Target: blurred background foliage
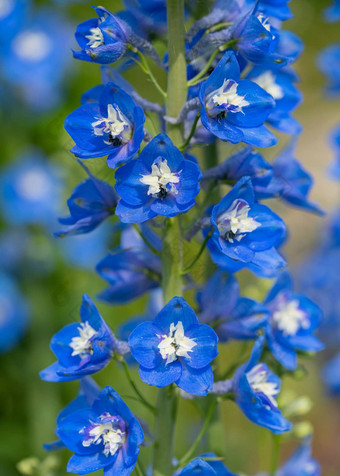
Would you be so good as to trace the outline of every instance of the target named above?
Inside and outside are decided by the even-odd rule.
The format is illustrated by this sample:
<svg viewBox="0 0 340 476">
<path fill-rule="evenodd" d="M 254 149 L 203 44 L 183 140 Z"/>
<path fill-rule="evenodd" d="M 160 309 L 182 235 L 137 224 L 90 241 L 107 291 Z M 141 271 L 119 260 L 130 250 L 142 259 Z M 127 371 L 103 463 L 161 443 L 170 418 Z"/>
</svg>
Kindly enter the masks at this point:
<svg viewBox="0 0 340 476">
<path fill-rule="evenodd" d="M 19 474 L 64 475 L 68 451 L 53 455 L 43 452 L 42 443 L 54 440 L 54 424 L 57 413 L 77 394 L 78 384 L 73 382 L 60 384 L 41 382 L 38 373 L 55 359 L 48 347 L 51 336 L 65 325 L 78 319 L 82 293 L 86 293 L 93 297 L 106 285 L 93 270 L 94 265 L 116 241 L 108 222 L 109 241 L 92 252 L 99 240 L 91 243 L 82 238 L 55 239 L 52 232 L 59 228 L 55 216 L 47 227 L 31 225 L 25 227 L 9 225 L 5 218 L 1 224 L 1 266 L 8 255 L 8 240 L 20 258 L 12 273 L 28 303 L 30 317 L 27 329 L 19 345 L 1 355 L 0 392 L 0 476 L 13 476 Z M 0 79 L 0 137 L 2 170 L 15 162 L 19 168 L 22 155 L 33 147 L 38 148 L 55 167 L 62 187 L 57 216 L 67 215 L 66 202 L 75 185 L 85 178 L 85 173 L 69 151 L 73 144 L 63 128 L 64 118 L 79 105 L 82 93 L 100 82 L 99 65 L 71 60 L 70 46 L 66 47 L 70 60 L 64 70 L 59 101 L 53 108 L 41 111 L 26 105 L 19 87 L 8 81 Z M 322 10 L 328 5 L 328 0 L 291 0 L 295 18 L 286 23 L 286 28 L 295 31 L 305 43 L 305 51 L 297 65 L 304 102 L 295 114 L 305 129 L 298 143 L 298 157 L 315 178 L 315 186 L 311 196 L 329 211 L 338 203 L 338 186 L 327 178 L 326 168 L 332 157 L 327 143 L 329 130 L 339 119 L 339 103 L 325 98 L 323 88 L 325 80 L 316 67 L 316 57 L 320 50 L 339 38 L 339 26 L 323 22 Z M 290 378 L 284 382 L 284 397 L 288 400 L 296 395 L 308 395 L 316 403 L 306 418 L 314 428 L 314 456 L 323 466 L 323 475 L 339 475 L 340 461 L 338 446 L 340 415 L 339 402 L 327 396 L 317 370 L 326 356 L 322 355 L 316 359 L 306 361 L 294 379 Z M 219 425 L 214 425 L 208 435 L 214 451 L 225 454 L 227 465 L 233 470 L 239 468 L 251 475 L 256 469 L 267 470 L 271 443 L 270 433 L 250 423 L 232 403 L 225 403 L 222 417 L 223 432 Z M 290 230 L 290 239 L 285 249 L 290 266 L 294 268 L 316 244 L 325 225 L 324 220 L 276 202 L 272 205 L 287 223 Z M 199 428 L 203 409 L 189 401 L 182 401 L 179 410 L 180 428 L 176 436 L 177 453 L 182 454 Z M 52 15 L 57 11 L 69 24 L 71 33 L 78 23 L 92 17 L 91 2 L 35 1 L 33 11 L 47 6 Z M 112 385 L 138 415 L 148 421 L 149 416 L 141 405 L 130 398 L 131 392 L 120 368 L 113 362 L 95 377 L 100 386 Z M 112 307 L 96 302 L 103 316 L 113 330 L 128 317 L 144 311 L 145 299 L 138 299 L 129 305 Z M 259 282 L 245 272 L 241 277 L 244 294 L 259 298 L 265 294 L 267 283 Z M 124 74 L 141 94 L 156 99 L 147 81 L 135 67 Z M 98 178 L 113 183 L 113 172 L 106 165 L 104 157 L 85 162 Z M 225 345 L 223 360 L 227 367 L 234 360 L 239 344 Z M 272 159 L 285 143 L 285 136 L 280 136 L 279 145 L 266 151 L 266 158 Z M 121 7 L 121 2 L 114 0 L 104 1 L 103 6 L 114 12 Z M 139 382 L 140 387 L 152 402 L 155 398 L 155 390 Z M 234 148 L 222 145 L 220 157 L 225 157 Z M 19 233 L 18 243 L 6 235 L 9 231 Z M 305 432 L 309 425 L 302 420 L 296 431 Z M 204 259 L 196 267 L 197 274 L 204 272 Z M 282 455 L 288 455 L 293 444 L 287 443 Z M 144 465 L 148 458 L 150 448 L 143 449 Z M 165 44 L 158 43 L 157 47 L 161 53 L 165 53 Z M 0 71 L 7 66 L 0 56 Z M 207 9 L 207 2 L 202 0 L 201 11 Z M 59 49 L 65 49 L 67 44 L 60 42 Z M 186 244 L 186 253 L 193 253 Z M 2 50 L 1 55 L 5 56 L 9 53 Z"/>
</svg>

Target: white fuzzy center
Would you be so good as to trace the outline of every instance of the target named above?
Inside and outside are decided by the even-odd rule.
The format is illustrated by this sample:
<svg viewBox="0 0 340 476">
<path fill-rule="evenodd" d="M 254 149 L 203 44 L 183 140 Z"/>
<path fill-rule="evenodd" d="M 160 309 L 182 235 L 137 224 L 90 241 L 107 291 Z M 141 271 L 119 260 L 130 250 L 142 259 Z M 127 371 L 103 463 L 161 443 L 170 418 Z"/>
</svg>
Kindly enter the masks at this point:
<svg viewBox="0 0 340 476">
<path fill-rule="evenodd" d="M 266 71 L 256 78 L 252 79 L 255 83 L 256 83 L 261 87 L 276 100 L 280 99 L 284 97 L 284 95 L 282 87 L 278 85 L 275 81 L 275 77 L 273 73 L 270 71 Z"/>
<path fill-rule="evenodd" d="M 126 434 L 119 428 L 115 425 L 114 421 L 110 421 L 110 418 L 115 419 L 108 413 L 101 415 L 100 419 L 107 420 L 102 423 L 95 423 L 91 422 L 92 424 L 90 428 L 81 429 L 80 433 L 86 433 L 86 439 L 82 443 L 84 447 L 88 447 L 92 445 L 92 444 L 97 445 L 102 443 L 104 446 L 104 450 L 103 452 L 105 456 L 113 455 L 122 447 L 124 443 L 126 438 Z"/>
<path fill-rule="evenodd" d="M 80 324 L 80 327 L 78 327 L 79 332 L 79 336 L 73 337 L 69 345 L 73 349 L 72 356 L 78 355 L 82 358 L 89 354 L 93 354 L 92 343 L 92 339 L 97 333 L 91 326 L 87 321 Z"/>
<path fill-rule="evenodd" d="M 177 324 L 171 323 L 170 328 L 170 332 L 168 336 L 166 335 L 159 336 L 161 340 L 158 346 L 161 355 L 164 360 L 166 360 L 166 365 L 175 361 L 179 357 L 184 357 L 190 359 L 189 353 L 192 352 L 193 347 L 197 345 L 194 339 L 190 339 L 184 335 L 184 330 L 183 325 L 180 320 Z"/>
<path fill-rule="evenodd" d="M 108 108 L 108 118 L 100 118 L 96 121 L 92 123 L 93 130 L 96 136 L 102 136 L 105 134 L 109 134 L 109 138 L 113 139 L 120 138 L 123 142 L 127 142 L 131 137 L 131 128 L 130 124 L 128 120 L 120 110 L 118 106 L 115 106 L 109 103 Z M 112 143 L 109 141 L 103 141 L 108 144 Z"/>
<path fill-rule="evenodd" d="M 87 45 L 91 48 L 96 48 L 104 44 L 104 39 L 103 34 L 99 27 L 95 27 L 90 29 L 90 34 L 85 36 L 89 41 L 88 41 Z"/>
<path fill-rule="evenodd" d="M 206 105 L 208 109 L 212 109 L 217 106 L 222 106 L 228 111 L 234 113 L 240 112 L 243 113 L 243 107 L 248 106 L 249 102 L 245 100 L 245 96 L 240 95 L 237 93 L 238 83 L 234 81 L 229 79 L 225 79 L 222 86 L 216 90 L 210 93 L 207 98 Z"/>
<path fill-rule="evenodd" d="M 227 211 L 217 217 L 217 225 L 221 236 L 231 243 L 235 240 L 240 241 L 245 235 L 245 234 L 253 231 L 262 225 L 253 218 L 248 216 L 250 209 L 249 205 L 245 202 L 241 200 L 235 200 Z"/>
<path fill-rule="evenodd" d="M 180 180 L 179 175 L 181 172 L 176 173 L 172 173 L 167 163 L 167 159 L 161 159 L 154 162 L 152 166 L 151 174 L 144 175 L 139 179 L 142 184 L 149 186 L 147 194 L 156 198 L 160 195 L 165 195 L 169 192 L 176 195 L 178 191 L 174 184 L 178 184 Z"/>
<path fill-rule="evenodd" d="M 282 331 L 284 335 L 296 335 L 296 334 L 300 328 L 307 329 L 310 327 L 310 323 L 307 317 L 305 312 L 299 308 L 299 304 L 298 300 L 286 301 L 282 300 L 279 305 L 278 309 L 274 312 L 272 316 L 272 320 L 280 331 Z"/>
<path fill-rule="evenodd" d="M 24 31 L 17 35 L 13 41 L 13 47 L 14 51 L 18 57 L 25 61 L 35 62 L 39 62 L 43 60 L 48 56 L 52 49 L 52 45 L 51 40 L 45 32 L 39 31 Z"/>
<path fill-rule="evenodd" d="M 0 19 L 6 18 L 13 10 L 14 6 L 14 4 L 13 0 L 0 0 Z"/>
<path fill-rule="evenodd" d="M 280 390 L 277 383 L 268 381 L 269 374 L 265 367 L 261 364 L 256 364 L 250 371 L 246 373 L 247 380 L 252 389 L 256 393 L 263 393 L 270 401 L 274 407 L 278 406 L 275 398 L 278 394 Z"/>
<path fill-rule="evenodd" d="M 38 202 L 48 197 L 51 189 L 51 183 L 49 178 L 46 173 L 41 170 L 37 168 L 32 168 L 32 169 L 24 173 L 19 177 L 17 182 L 16 187 L 21 197 L 31 202 Z"/>
</svg>

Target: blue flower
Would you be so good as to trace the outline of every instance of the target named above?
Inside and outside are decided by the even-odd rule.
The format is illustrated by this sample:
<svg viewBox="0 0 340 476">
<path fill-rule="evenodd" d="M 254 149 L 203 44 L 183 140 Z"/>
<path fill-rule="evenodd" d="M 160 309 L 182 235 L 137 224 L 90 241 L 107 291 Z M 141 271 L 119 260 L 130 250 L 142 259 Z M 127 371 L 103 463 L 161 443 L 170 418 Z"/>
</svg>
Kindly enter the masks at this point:
<svg viewBox="0 0 340 476">
<path fill-rule="evenodd" d="M 324 12 L 325 17 L 326 21 L 331 22 L 336 22 L 340 20 L 340 1 L 338 0 L 333 0 L 333 1 L 332 5 L 326 8 Z"/>
<path fill-rule="evenodd" d="M 283 466 L 281 466 L 277 472 L 277 476 L 321 476 L 321 469 L 319 464 L 316 460 L 312 458 L 311 453 L 311 442 L 308 437 L 301 445 L 293 454 Z"/>
<path fill-rule="evenodd" d="M 224 466 L 222 462 L 218 461 L 206 461 L 199 457 L 192 461 L 179 472 L 175 472 L 175 476 L 238 476 L 232 473 Z M 210 458 L 216 455 L 210 454 L 206 454 L 201 456 L 210 457 Z"/>
<path fill-rule="evenodd" d="M 82 405 L 74 405 L 73 411 L 69 413 L 57 422 L 57 429 L 56 433 L 65 446 L 75 453 L 68 462 L 67 471 L 78 474 L 87 474 L 103 468 L 105 476 L 116 475 L 127 476 L 132 472 L 135 466 L 139 452 L 139 446 L 143 443 L 144 436 L 140 424 L 115 390 L 110 387 L 105 387 L 98 395 L 92 404 L 86 407 Z"/>
<path fill-rule="evenodd" d="M 293 83 L 295 78 L 288 72 L 284 70 L 270 69 L 259 67 L 254 67 L 250 72 L 247 77 L 256 83 L 272 96 L 275 101 L 275 107 L 265 122 L 282 132 L 294 135 L 300 134 L 302 128 L 298 121 L 290 115 L 298 106 L 302 100 L 302 95 Z"/>
<path fill-rule="evenodd" d="M 93 9 L 95 10 L 99 18 L 90 19 L 80 24 L 77 28 L 75 35 L 77 41 L 82 51 L 73 51 L 74 57 L 81 60 L 103 64 L 108 64 L 113 63 L 120 59 L 126 52 L 128 46 L 128 42 L 131 30 L 127 23 L 102 7 L 98 7 Z"/>
<path fill-rule="evenodd" d="M 5 46 L 2 57 L 2 72 L 6 80 L 11 84 L 30 107 L 36 110 L 46 110 L 56 106 L 61 98 L 61 83 L 65 76 L 71 58 L 68 51 L 71 44 L 72 35 L 70 27 L 65 18 L 48 8 L 38 10 L 31 21 L 26 21 Z"/>
<path fill-rule="evenodd" d="M 267 251 L 279 245 L 282 241 L 285 235 L 285 226 L 283 221 L 266 206 L 255 202 L 254 193 L 250 177 L 243 177 L 233 188 L 218 204 L 213 207 L 211 215 L 211 222 L 213 229 L 211 240 L 216 247 L 230 259 L 247 263 L 251 263 L 255 257 L 255 253 L 260 252 Z"/>
<path fill-rule="evenodd" d="M 135 160 L 130 162 L 116 171 L 116 190 L 121 198 L 115 211 L 123 223 L 140 223 L 159 215 L 172 217 L 180 213 L 184 213 L 194 206 L 196 197 L 200 189 L 199 182 L 201 178 L 201 173 L 198 167 L 194 162 L 185 159 L 181 153 L 173 144 L 169 137 L 164 134 L 159 134 L 145 147 L 139 157 Z"/>
<path fill-rule="evenodd" d="M 335 44 L 327 47 L 321 52 L 318 58 L 318 66 L 322 73 L 327 77 L 328 81 L 327 88 L 327 92 L 331 95 L 338 95 L 340 90 L 340 44 Z"/>
<path fill-rule="evenodd" d="M 96 270 L 101 277 L 109 282 L 109 287 L 99 294 L 98 298 L 111 304 L 121 303 L 125 303 L 143 295 L 145 293 L 160 286 L 161 262 L 160 257 L 154 254 L 142 243 L 140 238 L 136 237 L 136 233 L 128 229 L 127 231 L 122 233 L 122 238 L 121 245 L 113 250 L 97 264 Z M 130 235 L 127 240 L 127 235 Z"/>
<path fill-rule="evenodd" d="M 234 143 L 245 142 L 260 147 L 268 147 L 273 145 L 278 141 L 263 124 L 275 106 L 274 99 L 270 95 L 254 82 L 240 79 L 240 68 L 234 53 L 227 51 L 207 80 L 202 84 L 199 95 L 202 106 L 201 111 L 201 120 L 203 125 L 212 133 L 221 139 Z"/>
<path fill-rule="evenodd" d="M 294 293 L 292 280 L 288 272 L 283 272 L 269 293 L 265 301 L 270 313 L 270 318 L 266 327 L 266 334 L 268 347 L 276 359 L 285 367 L 290 370 L 296 369 L 297 365 L 297 351 L 312 352 L 316 352 L 322 350 L 324 346 L 318 338 L 313 335 L 315 331 L 321 323 L 322 315 L 320 308 L 309 299 L 303 295 Z"/>
<path fill-rule="evenodd" d="M 265 14 L 265 15 L 276 18 L 280 20 L 285 20 L 289 19 L 293 17 L 291 10 L 287 4 L 291 0 L 259 0 L 257 9 Z M 254 0 L 247 1 L 253 4 Z"/>
<path fill-rule="evenodd" d="M 35 224 L 40 224 L 48 226 L 54 225 L 55 216 L 58 212 L 59 206 L 61 199 L 61 183 L 58 171 L 55 166 L 47 162 L 43 152 L 33 149 L 19 156 L 3 170 L 0 179 L 1 212 L 6 221 L 12 225 Z"/>
<path fill-rule="evenodd" d="M 61 423 L 64 418 L 71 414 L 76 410 L 83 408 L 87 408 L 92 405 L 95 400 L 100 392 L 100 387 L 96 383 L 91 377 L 84 377 L 80 379 L 80 388 L 77 397 L 73 400 L 58 414 L 56 422 L 57 422 L 57 426 Z M 49 443 L 45 443 L 43 446 L 46 451 L 54 451 L 66 448 L 64 444 L 61 440 L 59 440 Z"/>
<path fill-rule="evenodd" d="M 126 20 L 133 29 L 139 34 L 144 37 L 148 37 L 151 35 L 161 35 L 165 33 L 167 28 L 166 7 L 166 0 L 123 0 L 126 10 L 118 12 L 118 16 Z"/>
<path fill-rule="evenodd" d="M 212 389 L 213 381 L 213 374 L 210 362 L 218 355 L 217 346 L 218 339 L 213 329 L 204 324 L 200 324 L 194 312 L 184 299 L 179 297 L 174 297 L 159 313 L 152 322 L 145 322 L 139 325 L 131 334 L 128 340 L 132 355 L 140 365 L 139 374 L 142 380 L 146 383 L 160 388 L 175 383 L 184 391 L 196 395 L 204 396 Z"/>
<path fill-rule="evenodd" d="M 90 233 L 78 235 L 68 235 L 66 240 L 60 240 L 55 244 L 61 251 L 62 256 L 65 262 L 69 267 L 73 266 L 77 268 L 87 269 L 92 271 L 98 262 L 110 248 L 112 238 L 116 232 L 116 227 L 108 223 L 104 223 L 103 225 L 97 228 Z"/>
<path fill-rule="evenodd" d="M 16 282 L 8 275 L 0 271 L 0 303 L 1 309 L 0 332 L 0 354 L 8 352 L 18 344 L 25 332 L 29 321 L 29 310 L 25 299 L 18 288 Z"/>
<path fill-rule="evenodd" d="M 253 300 L 240 296 L 239 284 L 233 275 L 227 275 L 222 271 L 216 271 L 210 278 L 205 285 L 203 289 L 198 295 L 198 301 L 200 306 L 199 321 L 211 324 L 215 323 L 214 328 L 220 340 L 224 342 L 231 338 L 234 339 L 256 339 L 258 330 L 263 327 L 266 322 L 269 313 L 265 306 L 260 304 Z"/>
<path fill-rule="evenodd" d="M 324 366 L 322 370 L 322 377 L 325 384 L 327 388 L 332 395 L 340 395 L 340 352 L 339 352 L 327 362 Z M 332 330 L 334 333 L 334 326 Z"/>
<path fill-rule="evenodd" d="M 207 245 L 212 261 L 222 270 L 228 273 L 234 273 L 246 268 L 258 276 L 264 278 L 269 278 L 276 277 L 281 268 L 285 267 L 286 262 L 274 247 L 264 251 L 254 252 L 254 256 L 251 262 L 236 261 L 225 254 L 221 249 L 219 245 L 212 240 L 209 240 Z"/>
<path fill-rule="evenodd" d="M 66 235 L 71 235 L 87 233 L 93 230 L 103 222 L 107 218 L 114 213 L 115 207 L 117 203 L 117 196 L 113 188 L 107 183 L 100 180 L 91 174 L 89 170 L 80 162 L 88 174 L 88 178 L 75 188 L 71 196 L 67 201 L 67 203 L 71 216 L 66 218 L 59 218 L 59 222 L 65 227 L 60 231 L 55 233 L 55 236 L 62 237 Z"/>
<path fill-rule="evenodd" d="M 13 37 L 22 27 L 27 17 L 27 11 L 29 6 L 31 2 L 27 0 L 5 0 L 1 2 L 0 19 L 0 51 L 4 49 L 8 46 L 8 43 Z"/>
<path fill-rule="evenodd" d="M 106 366 L 111 359 L 114 349 L 114 345 L 115 339 L 110 329 L 100 315 L 92 300 L 86 295 L 84 295 L 80 311 L 81 323 L 75 323 L 67 325 L 52 338 L 50 347 L 59 360 L 39 373 L 43 380 L 56 382 L 74 380 L 97 372 Z"/>
<path fill-rule="evenodd" d="M 313 179 L 311 176 L 294 157 L 296 141 L 292 140 L 290 144 L 278 155 L 273 164 L 274 177 L 272 183 L 268 187 L 269 192 L 273 186 L 274 189 L 280 188 L 277 195 L 290 205 L 293 205 L 302 209 L 316 213 L 320 215 L 325 214 L 319 206 L 319 205 L 309 200 L 308 197 L 310 190 L 313 184 Z"/>
<path fill-rule="evenodd" d="M 117 327 L 116 331 L 118 338 L 123 341 L 127 341 L 132 331 L 140 324 L 146 321 L 151 321 L 155 315 L 157 315 L 164 306 L 163 293 L 160 287 L 150 291 L 148 298 L 147 306 L 143 314 L 137 315 L 125 321 Z M 125 357 L 126 362 L 130 365 L 137 364 L 131 353 Z"/>
<path fill-rule="evenodd" d="M 108 83 L 102 89 L 99 101 L 83 104 L 65 119 L 65 128 L 75 142 L 72 152 L 80 158 L 94 158 L 108 155 L 107 163 L 109 167 L 114 168 L 132 158 L 136 155 L 144 137 L 144 127 L 145 117 L 142 108 L 136 105 L 130 96 L 113 83 Z"/>
<path fill-rule="evenodd" d="M 330 175 L 336 180 L 340 180 L 340 124 L 338 124 L 331 132 L 330 141 L 331 139 L 331 144 L 333 151 L 335 154 L 335 159 L 331 164 L 329 168 Z"/>
<path fill-rule="evenodd" d="M 203 181 L 207 180 L 222 181 L 224 180 L 236 182 L 246 176 L 250 176 L 256 199 L 261 198 L 264 191 L 266 197 L 275 195 L 280 189 L 274 190 L 272 183 L 274 174 L 272 166 L 256 151 L 250 146 L 246 146 L 233 154 L 220 164 L 210 169 L 206 170 L 203 174 Z"/>
<path fill-rule="evenodd" d="M 236 402 L 242 411 L 249 420 L 256 424 L 267 428 L 274 433 L 277 434 L 291 430 L 291 423 L 286 420 L 279 409 L 276 398 L 280 391 L 281 385 L 280 379 L 270 370 L 266 364 L 258 362 L 262 353 L 264 338 L 262 335 L 255 343 L 251 356 L 248 362 L 240 366 L 233 379 L 233 390 L 236 395 Z"/>
</svg>

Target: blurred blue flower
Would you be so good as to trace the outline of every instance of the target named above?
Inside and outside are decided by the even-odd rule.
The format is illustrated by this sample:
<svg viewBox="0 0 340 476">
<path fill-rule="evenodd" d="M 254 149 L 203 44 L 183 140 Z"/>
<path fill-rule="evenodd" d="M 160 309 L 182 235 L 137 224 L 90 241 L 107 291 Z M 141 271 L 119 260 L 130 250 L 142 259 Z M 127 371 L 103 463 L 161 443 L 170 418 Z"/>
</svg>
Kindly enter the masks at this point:
<svg viewBox="0 0 340 476">
<path fill-rule="evenodd" d="M 75 323 L 67 325 L 54 336 L 51 341 L 51 349 L 59 360 L 40 372 L 40 376 L 43 380 L 55 382 L 74 380 L 97 372 L 106 366 L 111 359 L 114 349 L 114 337 L 110 329 L 100 315 L 96 307 L 90 298 L 84 294 L 80 311 L 81 323 Z"/>
<path fill-rule="evenodd" d="M 322 317 L 322 312 L 320 308 L 304 295 L 294 293 L 292 280 L 288 272 L 283 272 L 278 279 L 266 298 L 265 302 L 271 314 L 266 329 L 266 335 L 268 347 L 276 359 L 285 367 L 290 370 L 295 370 L 297 366 L 297 351 L 312 352 L 316 352 L 322 350 L 324 346 L 320 340 L 314 336 L 314 333 L 321 323 Z"/>
<path fill-rule="evenodd" d="M 151 322 L 144 322 L 132 331 L 128 340 L 132 355 L 140 365 L 139 370 L 140 378 L 146 383 L 160 388 L 175 383 L 183 390 L 191 394 L 204 396 L 212 389 L 213 381 L 213 375 L 210 363 L 218 355 L 217 346 L 218 339 L 213 329 L 204 324 L 200 324 L 194 312 L 184 299 L 179 297 L 174 297 Z"/>
<path fill-rule="evenodd" d="M 319 464 L 316 460 L 312 458 L 311 453 L 311 442 L 308 437 L 301 445 L 292 455 L 284 465 L 280 467 L 277 472 L 277 476 L 321 476 L 321 469 Z"/>
<path fill-rule="evenodd" d="M 318 66 L 322 73 L 327 77 L 328 81 L 327 87 L 327 91 L 331 96 L 339 94 L 340 90 L 340 44 L 333 44 L 323 49 L 318 58 Z"/>
<path fill-rule="evenodd" d="M 144 437 L 140 424 L 115 390 L 110 387 L 105 387 L 98 395 L 91 405 L 85 406 L 78 401 L 67 415 L 57 421 L 57 434 L 66 447 L 75 453 L 68 462 L 67 471 L 79 474 L 86 474 L 100 469 L 104 469 L 104 476 L 116 474 L 127 476 L 132 472 L 135 466 L 139 452 L 139 447 L 143 441 Z"/>
<path fill-rule="evenodd" d="M 266 121 L 268 124 L 282 132 L 294 135 L 298 134 L 302 131 L 302 127 L 296 119 L 290 115 L 298 106 L 302 100 L 302 95 L 298 89 L 293 85 L 294 79 L 286 70 L 269 69 L 257 66 L 253 68 L 246 77 L 256 83 L 272 96 L 275 101 L 275 106 Z"/>
<path fill-rule="evenodd" d="M 198 167 L 194 162 L 185 159 L 179 150 L 173 144 L 169 137 L 164 134 L 159 134 L 145 147 L 137 159 L 116 170 L 116 190 L 121 198 L 115 211 L 123 223 L 140 223 L 159 215 L 172 217 L 180 213 L 184 213 L 194 206 L 196 197 L 200 189 L 199 182 L 201 178 L 201 173 Z"/>
<path fill-rule="evenodd" d="M 340 180 L 340 124 L 338 124 L 331 132 L 330 138 L 331 144 L 333 151 L 335 154 L 335 158 L 331 164 L 329 168 L 329 170 L 331 177 L 337 180 Z"/>
<path fill-rule="evenodd" d="M 240 68 L 234 52 L 227 51 L 207 80 L 202 84 L 199 95 L 202 106 L 201 111 L 201 120 L 203 125 L 212 133 L 221 139 L 234 143 L 245 142 L 260 147 L 268 147 L 273 145 L 278 141 L 274 136 L 263 124 L 275 106 L 274 99 L 263 89 L 252 81 L 240 79 Z"/>
<path fill-rule="evenodd" d="M 24 297 L 18 288 L 16 283 L 10 275 L 1 272 L 0 275 L 0 353 L 4 353 L 9 351 L 17 345 L 24 334 L 28 325 L 29 315 L 29 310 L 28 305 Z"/>
<path fill-rule="evenodd" d="M 174 476 L 237 476 L 226 468 L 222 462 L 218 461 L 206 461 L 199 457 L 193 460 L 180 471 L 176 472 Z M 201 455 L 203 456 L 212 458 L 216 455 L 210 454 Z"/>
<path fill-rule="evenodd" d="M 332 0 L 332 5 L 331 5 L 325 9 L 324 14 L 326 21 L 331 22 L 336 22 L 340 20 L 340 1 L 338 0 Z"/>
<path fill-rule="evenodd" d="M 40 150 L 31 149 L 15 158 L 12 162 L 1 171 L 0 182 L 1 212 L 5 220 L 12 225 L 34 224 L 50 226 L 54 225 L 56 216 L 59 210 L 61 200 L 62 186 L 58 170 L 55 166 L 51 164 Z"/>
<path fill-rule="evenodd" d="M 316 213 L 320 215 L 325 214 L 319 205 L 309 200 L 308 196 L 313 184 L 313 178 L 303 167 L 295 157 L 296 140 L 293 139 L 281 152 L 276 158 L 273 164 L 274 177 L 267 187 L 262 190 L 262 193 L 258 194 L 261 198 L 269 198 L 273 196 L 273 192 L 284 201 L 289 204 L 300 208 L 304 210 Z"/>
<path fill-rule="evenodd" d="M 43 111 L 56 106 L 61 98 L 61 82 L 65 77 L 67 68 L 71 59 L 68 49 L 71 45 L 71 29 L 64 17 L 49 9 L 42 9 L 33 16 L 32 20 L 25 22 L 2 50 L 2 74 L 11 85 L 16 87 L 19 93 L 30 107 L 36 110 Z"/>
<path fill-rule="evenodd" d="M 26 21 L 28 8 L 31 4 L 31 0 L 1 0 L 0 5 L 0 51 L 5 50 L 8 43 L 13 37 L 22 27 L 25 21 Z"/>
<path fill-rule="evenodd" d="M 136 155 L 144 137 L 144 127 L 145 117 L 142 108 L 136 105 L 132 98 L 125 92 L 113 83 L 108 83 L 101 90 L 99 101 L 85 103 L 69 115 L 65 121 L 65 128 L 76 144 L 71 150 L 74 154 L 83 159 L 99 157 L 108 155 L 107 163 L 109 167 L 114 168 L 132 158 Z"/>
<path fill-rule="evenodd" d="M 322 377 L 325 384 L 327 388 L 332 395 L 339 395 L 340 391 L 340 352 L 334 356 L 323 366 L 322 373 Z"/>
</svg>

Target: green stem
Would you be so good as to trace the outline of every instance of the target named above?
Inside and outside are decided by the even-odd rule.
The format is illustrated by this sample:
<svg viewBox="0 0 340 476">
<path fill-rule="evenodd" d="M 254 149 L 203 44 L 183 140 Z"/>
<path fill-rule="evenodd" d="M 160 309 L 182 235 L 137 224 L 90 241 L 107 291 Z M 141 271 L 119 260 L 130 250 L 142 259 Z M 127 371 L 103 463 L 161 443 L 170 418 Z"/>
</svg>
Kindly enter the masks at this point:
<svg viewBox="0 0 340 476">
<path fill-rule="evenodd" d="M 190 142 L 190 141 L 194 134 L 196 129 L 197 124 L 200 118 L 200 114 L 199 112 L 196 116 L 194 121 L 190 132 L 189 135 L 185 141 L 179 148 L 182 152 L 186 149 Z"/>
<path fill-rule="evenodd" d="M 160 255 L 160 253 L 148 240 L 144 235 L 137 224 L 135 224 L 133 225 L 135 229 L 146 245 L 149 247 L 151 251 L 157 255 Z"/>
<path fill-rule="evenodd" d="M 172 117 L 177 117 L 186 101 L 187 97 L 187 84 L 185 48 L 184 0 L 167 0 L 168 47 L 169 55 L 169 66 L 167 92 L 166 115 Z M 160 389 L 158 394 L 157 411 L 155 426 L 155 439 L 153 459 L 153 476 L 172 476 L 173 472 L 172 462 L 173 456 L 175 426 L 177 406 L 177 396 L 174 388 L 171 386 Z M 165 304 L 174 296 L 182 296 L 182 281 L 181 277 L 182 263 L 182 236 L 180 222 L 180 217 L 166 219 L 162 242 L 162 285 Z M 179 147 L 183 141 L 182 124 L 176 125 L 167 124 L 166 132 L 176 146 Z"/>
<path fill-rule="evenodd" d="M 276 473 L 279 465 L 280 447 L 281 438 L 280 435 L 274 435 L 273 433 L 272 438 L 272 450 L 270 466 L 270 476 L 276 476 Z"/>
<path fill-rule="evenodd" d="M 139 401 L 147 408 L 154 413 L 156 412 L 156 411 L 155 407 L 148 402 L 141 393 L 135 383 L 134 380 L 131 375 L 128 365 L 123 358 L 123 357 L 119 356 L 121 357 L 117 357 L 117 359 L 122 365 L 126 375 L 127 379 L 129 382 L 134 391 L 138 397 Z"/>
<path fill-rule="evenodd" d="M 145 472 L 140 462 L 137 459 L 136 467 L 136 471 L 138 475 L 139 476 L 145 476 Z"/>
<path fill-rule="evenodd" d="M 215 25 L 207 30 L 206 29 L 205 35 L 206 35 L 213 32 L 218 31 L 233 25 L 233 23 L 231 22 L 222 22 Z"/>
<path fill-rule="evenodd" d="M 165 99 L 167 96 L 167 94 L 160 85 L 154 75 L 146 59 L 142 53 L 138 50 L 136 49 L 132 51 L 138 55 L 140 62 L 137 61 L 137 63 L 142 69 L 149 77 L 151 81 L 159 92 Z"/>
<path fill-rule="evenodd" d="M 172 476 L 173 472 L 172 462 L 174 441 L 174 429 L 177 411 L 177 398 L 174 386 L 169 386 L 159 389 L 157 407 L 157 414 L 155 432 L 156 437 L 154 447 L 154 453 L 153 476 Z"/>
<path fill-rule="evenodd" d="M 205 238 L 198 253 L 195 258 L 191 261 L 191 263 L 184 268 L 181 273 L 183 275 L 187 273 L 195 264 L 200 258 L 202 254 L 203 253 L 207 243 L 212 234 L 212 230 L 211 229 Z"/>
<path fill-rule="evenodd" d="M 186 453 L 180 460 L 178 464 L 178 468 L 184 466 L 190 461 L 199 445 L 209 425 L 215 409 L 217 402 L 217 400 L 213 400 L 215 401 L 212 401 L 209 408 L 204 422 L 202 426 L 201 430 L 196 439 L 192 445 Z"/>
<path fill-rule="evenodd" d="M 200 82 L 201 82 L 204 77 L 204 76 L 209 70 L 213 62 L 219 53 L 223 52 L 224 51 L 229 48 L 233 47 L 237 42 L 237 40 L 231 40 L 225 44 L 221 46 L 216 50 L 214 52 L 211 56 L 203 69 L 194 77 L 188 81 L 188 87 L 193 86 Z M 176 116 L 170 116 L 173 117 L 178 117 Z"/>
</svg>

